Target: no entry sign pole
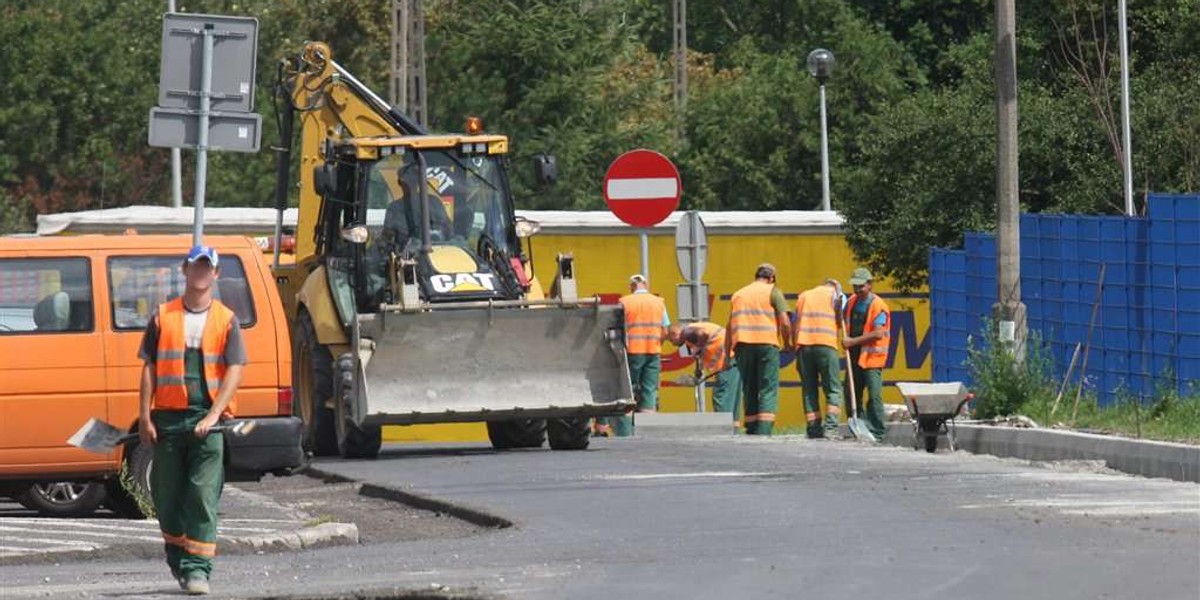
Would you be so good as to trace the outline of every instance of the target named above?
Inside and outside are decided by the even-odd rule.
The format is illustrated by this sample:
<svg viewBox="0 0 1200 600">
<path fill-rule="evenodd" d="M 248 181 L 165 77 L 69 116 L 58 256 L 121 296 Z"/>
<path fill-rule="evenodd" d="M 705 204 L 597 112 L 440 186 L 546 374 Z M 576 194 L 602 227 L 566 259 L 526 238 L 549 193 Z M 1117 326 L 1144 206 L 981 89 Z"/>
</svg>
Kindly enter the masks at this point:
<svg viewBox="0 0 1200 600">
<path fill-rule="evenodd" d="M 604 197 L 609 208 L 620 220 L 639 229 L 642 274 L 649 278 L 649 230 L 667 218 L 678 206 L 682 188 L 678 171 L 671 161 L 660 153 L 651 150 L 637 149 L 622 154 L 610 165 L 604 180 Z"/>
<path fill-rule="evenodd" d="M 649 267 L 649 254 L 648 231 L 647 229 L 642 229 L 640 233 L 641 272 L 648 280 L 650 276 Z"/>
</svg>

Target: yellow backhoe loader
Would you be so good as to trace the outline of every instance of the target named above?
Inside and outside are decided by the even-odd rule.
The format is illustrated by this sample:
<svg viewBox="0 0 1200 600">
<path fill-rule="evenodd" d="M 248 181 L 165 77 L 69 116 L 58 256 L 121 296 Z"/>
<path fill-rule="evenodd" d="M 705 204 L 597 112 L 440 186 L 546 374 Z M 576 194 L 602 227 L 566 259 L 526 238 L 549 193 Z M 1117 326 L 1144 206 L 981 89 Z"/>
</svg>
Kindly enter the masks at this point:
<svg viewBox="0 0 1200 600">
<path fill-rule="evenodd" d="M 275 274 L 292 322 L 295 410 L 305 423 L 306 444 L 314 453 L 371 458 L 379 453 L 382 425 L 485 421 L 495 448 L 540 447 L 547 439 L 553 449 L 584 449 L 589 444 L 589 418 L 622 414 L 633 408 L 620 307 L 599 304 L 598 299 L 577 297 L 572 256 L 560 254 L 550 295 L 545 294 L 521 243 L 537 226 L 516 220 L 507 174 L 507 137 L 483 134 L 479 121 L 471 119 L 464 134 L 432 134 L 382 99 L 334 61 L 326 43 L 309 42 L 300 54 L 281 60 L 276 94 L 283 140 L 278 152 L 276 203 L 281 218 L 291 189 L 293 126 L 299 121 L 299 203 L 294 262 L 283 266 L 276 258 Z M 541 159 L 539 176 L 553 180 L 553 160 Z"/>
</svg>

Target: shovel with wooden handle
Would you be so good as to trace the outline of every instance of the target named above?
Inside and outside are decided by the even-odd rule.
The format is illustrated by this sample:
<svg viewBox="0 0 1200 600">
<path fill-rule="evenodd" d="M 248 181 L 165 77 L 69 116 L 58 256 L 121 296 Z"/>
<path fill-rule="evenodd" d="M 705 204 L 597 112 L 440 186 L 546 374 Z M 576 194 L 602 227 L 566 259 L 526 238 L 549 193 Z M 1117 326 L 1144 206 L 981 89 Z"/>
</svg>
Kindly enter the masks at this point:
<svg viewBox="0 0 1200 600">
<path fill-rule="evenodd" d="M 127 432 L 99 419 L 91 418 L 67 440 L 68 444 L 94 453 L 105 454 L 110 452 L 117 446 L 137 439 L 139 434 L 135 432 Z M 210 432 L 223 432 L 240 437 L 249 434 L 256 426 L 256 422 L 252 420 L 238 420 L 230 422 L 218 424 L 209 429 Z"/>
</svg>

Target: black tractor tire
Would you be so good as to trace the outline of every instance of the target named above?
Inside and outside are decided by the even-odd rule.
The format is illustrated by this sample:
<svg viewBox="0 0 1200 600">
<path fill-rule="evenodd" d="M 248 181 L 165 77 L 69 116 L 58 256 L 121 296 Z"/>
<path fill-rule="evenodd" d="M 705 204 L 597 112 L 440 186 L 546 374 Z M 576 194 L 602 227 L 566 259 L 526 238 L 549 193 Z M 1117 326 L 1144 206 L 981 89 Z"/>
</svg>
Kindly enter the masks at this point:
<svg viewBox="0 0 1200 600">
<path fill-rule="evenodd" d="M 487 426 L 488 434 L 494 448 L 498 450 L 526 448 L 539 448 L 546 442 L 547 421 L 543 419 L 518 419 L 505 421 L 488 421 Z"/>
<path fill-rule="evenodd" d="M 351 419 L 351 404 L 354 400 L 353 387 L 353 373 L 339 373 L 337 411 L 335 417 L 337 446 L 340 456 L 348 459 L 377 458 L 382 444 L 382 428 L 378 426 L 360 426 Z"/>
<path fill-rule="evenodd" d="M 150 504 L 150 476 L 153 466 L 153 446 L 141 444 L 135 441 L 127 446 L 123 466 L 124 470 L 139 494 L 143 495 L 146 502 Z M 119 476 L 114 476 L 106 482 L 107 499 L 106 506 L 123 518 L 138 519 L 147 518 L 151 515 L 143 513 L 138 503 L 124 487 Z"/>
<path fill-rule="evenodd" d="M 590 445 L 591 429 L 589 419 L 581 417 L 575 418 L 556 418 L 547 420 L 547 435 L 550 448 L 554 450 L 586 450 Z"/>
<path fill-rule="evenodd" d="M 17 494 L 16 499 L 25 508 L 36 511 L 41 515 L 55 517 L 77 517 L 91 515 L 105 499 L 105 490 L 103 482 L 87 482 L 64 481 L 60 482 L 36 482 Z"/>
<path fill-rule="evenodd" d="M 295 330 L 293 354 L 293 384 L 296 393 L 292 412 L 303 421 L 303 448 L 316 456 L 335 456 L 339 454 L 339 449 L 334 410 L 328 407 L 327 401 L 334 393 L 333 360 L 330 350 L 318 342 L 314 325 L 307 311 L 300 309 Z"/>
</svg>

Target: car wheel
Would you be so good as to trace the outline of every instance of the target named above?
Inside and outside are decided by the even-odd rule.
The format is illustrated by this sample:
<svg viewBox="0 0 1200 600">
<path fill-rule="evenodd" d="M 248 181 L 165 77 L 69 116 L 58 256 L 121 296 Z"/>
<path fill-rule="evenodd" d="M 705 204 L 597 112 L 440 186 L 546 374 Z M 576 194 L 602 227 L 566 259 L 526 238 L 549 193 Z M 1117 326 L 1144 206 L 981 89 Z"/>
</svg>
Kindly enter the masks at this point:
<svg viewBox="0 0 1200 600">
<path fill-rule="evenodd" d="M 83 516 L 91 514 L 105 500 L 105 490 L 102 482 L 39 482 L 32 485 L 17 495 L 17 501 L 23 506 L 44 515 L 60 517 Z"/>
</svg>

